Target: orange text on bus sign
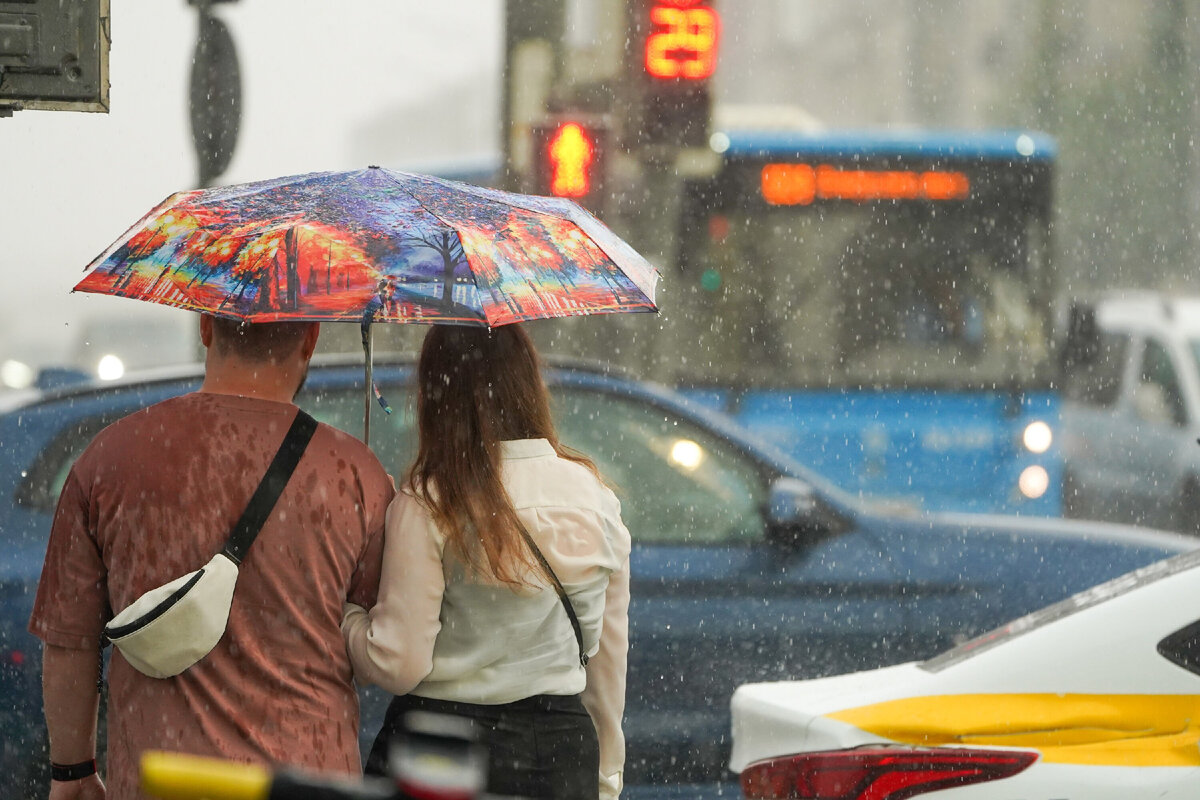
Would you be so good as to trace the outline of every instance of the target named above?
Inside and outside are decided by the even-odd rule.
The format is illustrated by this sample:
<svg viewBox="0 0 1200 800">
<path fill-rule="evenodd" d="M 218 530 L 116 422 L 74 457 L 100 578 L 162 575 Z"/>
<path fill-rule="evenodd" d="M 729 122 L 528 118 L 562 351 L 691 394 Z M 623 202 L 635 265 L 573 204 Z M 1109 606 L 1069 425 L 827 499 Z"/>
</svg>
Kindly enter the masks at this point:
<svg viewBox="0 0 1200 800">
<path fill-rule="evenodd" d="M 970 183 L 966 174 L 954 171 L 885 171 L 840 169 L 829 165 L 787 164 L 767 164 L 761 172 L 761 189 L 764 199 L 772 205 L 805 205 L 819 199 L 844 200 L 858 202 L 881 200 L 929 200 L 933 201 L 964 200 L 970 196 Z"/>
<path fill-rule="evenodd" d="M 719 17 L 714 9 L 677 0 L 665 0 L 650 7 L 649 14 L 653 28 L 646 40 L 644 58 L 646 72 L 653 77 L 663 79 L 701 80 L 710 77 L 715 70 L 719 27 Z"/>
</svg>

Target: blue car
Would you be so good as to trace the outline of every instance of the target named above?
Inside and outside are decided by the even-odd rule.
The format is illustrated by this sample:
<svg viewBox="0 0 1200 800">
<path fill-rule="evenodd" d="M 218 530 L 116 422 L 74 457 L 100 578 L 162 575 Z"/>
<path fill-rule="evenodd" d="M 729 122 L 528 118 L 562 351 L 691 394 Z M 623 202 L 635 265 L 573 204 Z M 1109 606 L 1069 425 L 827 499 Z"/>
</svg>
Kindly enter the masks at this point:
<svg viewBox="0 0 1200 800">
<path fill-rule="evenodd" d="M 815 677 L 926 658 L 991 628 L 1119 574 L 1200 545 L 1196 538 L 1096 523 L 1002 517 L 899 515 L 872 510 L 721 416 L 661 387 L 585 366 L 551 361 L 546 372 L 564 442 L 590 455 L 617 490 L 633 541 L 631 643 L 625 727 L 628 745 L 625 798 L 714 797 L 737 789 L 729 769 L 729 698 L 740 683 Z M 198 369 L 118 383 L 59 389 L 11 405 L 0 417 L 0 647 L 0 722 L 4 729 L 0 797 L 36 797 L 45 786 L 45 749 L 40 696 L 40 644 L 25 631 L 57 495 L 72 462 L 99 429 L 140 407 L 195 389 L 201 380 Z M 400 476 L 416 448 L 409 389 L 412 360 L 376 361 L 375 379 L 397 412 L 387 417 L 374 408 L 371 441 L 389 471 Z M 364 402 L 361 362 L 315 363 L 299 403 L 319 419 L 353 432 L 361 431 Z M 369 689 L 364 696 L 363 741 L 369 743 L 378 727 L 386 698 Z"/>
</svg>

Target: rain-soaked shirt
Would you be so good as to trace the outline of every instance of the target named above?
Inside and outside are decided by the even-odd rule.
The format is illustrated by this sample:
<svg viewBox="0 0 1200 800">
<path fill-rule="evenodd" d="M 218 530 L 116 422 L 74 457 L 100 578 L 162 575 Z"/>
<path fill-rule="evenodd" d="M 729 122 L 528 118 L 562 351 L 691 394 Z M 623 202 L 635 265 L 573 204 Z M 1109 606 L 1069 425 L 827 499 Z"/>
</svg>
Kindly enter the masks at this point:
<svg viewBox="0 0 1200 800">
<path fill-rule="evenodd" d="M 350 607 L 343 624 L 358 677 L 396 693 L 487 705 L 505 703 L 540 694 L 580 695 L 595 724 L 600 746 L 600 798 L 615 798 L 621 789 L 625 752 L 621 723 L 624 709 L 628 630 L 630 534 L 621 520 L 619 500 L 587 467 L 558 457 L 547 439 L 503 441 L 502 481 L 520 519 L 565 588 L 580 623 L 584 648 L 591 658 L 585 670 L 570 620 L 552 585 L 515 590 L 473 573 L 445 550 L 445 538 L 425 505 L 410 494 L 399 493 L 389 509 L 379 602 L 370 612 Z"/>
<path fill-rule="evenodd" d="M 284 763 L 343 773 L 359 772 L 358 704 L 340 624 L 344 601 L 373 604 L 378 586 L 384 519 L 394 488 L 377 459 L 360 441 L 327 425 L 320 425 L 273 511 L 243 561 L 225 635 L 209 655 L 177 677 L 160 680 L 142 675 L 114 652 L 109 675 L 107 781 L 111 798 L 137 798 L 137 760 L 144 749 L 163 749 L 259 763 Z M 139 411 L 102 431 L 72 467 L 59 501 L 29 630 L 49 644 L 71 648 L 97 648 L 104 623 L 146 591 L 204 565 L 221 548 L 269 465 L 297 411 L 292 404 L 228 395 L 195 392 Z"/>
</svg>

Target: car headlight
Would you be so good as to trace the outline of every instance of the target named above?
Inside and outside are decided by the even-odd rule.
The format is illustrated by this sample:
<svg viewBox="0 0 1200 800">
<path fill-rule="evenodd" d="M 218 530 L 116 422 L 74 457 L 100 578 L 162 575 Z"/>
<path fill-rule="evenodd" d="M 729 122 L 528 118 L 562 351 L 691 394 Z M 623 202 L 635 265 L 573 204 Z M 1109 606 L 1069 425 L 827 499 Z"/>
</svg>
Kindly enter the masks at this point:
<svg viewBox="0 0 1200 800">
<path fill-rule="evenodd" d="M 116 380 L 122 377 L 125 372 L 125 366 L 122 360 L 118 356 L 111 354 L 107 354 L 100 359 L 97 365 L 97 376 L 102 380 Z"/>
<path fill-rule="evenodd" d="M 23 389 L 32 385 L 36 377 L 35 371 L 28 364 L 14 359 L 9 359 L 0 364 L 0 384 L 12 388 Z"/>
<path fill-rule="evenodd" d="M 1046 422 L 1038 420 L 1029 423 L 1022 432 L 1022 443 L 1027 450 L 1035 454 L 1045 453 L 1050 447 L 1053 441 L 1053 433 L 1050 427 Z"/>
<path fill-rule="evenodd" d="M 687 471 L 692 471 L 699 467 L 704 459 L 705 454 L 700 445 L 693 441 L 686 439 L 678 439 L 672 445 L 670 451 L 670 461 L 675 465 Z"/>
<path fill-rule="evenodd" d="M 1030 500 L 1039 498 L 1046 493 L 1049 487 L 1050 479 L 1047 470 L 1038 464 L 1025 468 L 1020 474 L 1018 480 L 1018 488 L 1022 495 Z"/>
</svg>

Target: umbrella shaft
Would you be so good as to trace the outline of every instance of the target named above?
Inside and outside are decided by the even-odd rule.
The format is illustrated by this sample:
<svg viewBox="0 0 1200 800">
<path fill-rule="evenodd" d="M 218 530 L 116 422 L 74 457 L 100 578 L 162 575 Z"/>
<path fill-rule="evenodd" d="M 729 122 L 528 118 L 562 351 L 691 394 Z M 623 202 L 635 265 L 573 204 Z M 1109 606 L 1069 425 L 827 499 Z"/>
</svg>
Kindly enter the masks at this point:
<svg viewBox="0 0 1200 800">
<path fill-rule="evenodd" d="M 365 366 L 365 377 L 363 442 L 369 446 L 370 431 L 371 399 L 373 380 L 373 355 L 372 332 L 368 326 L 364 340 Z"/>
</svg>

